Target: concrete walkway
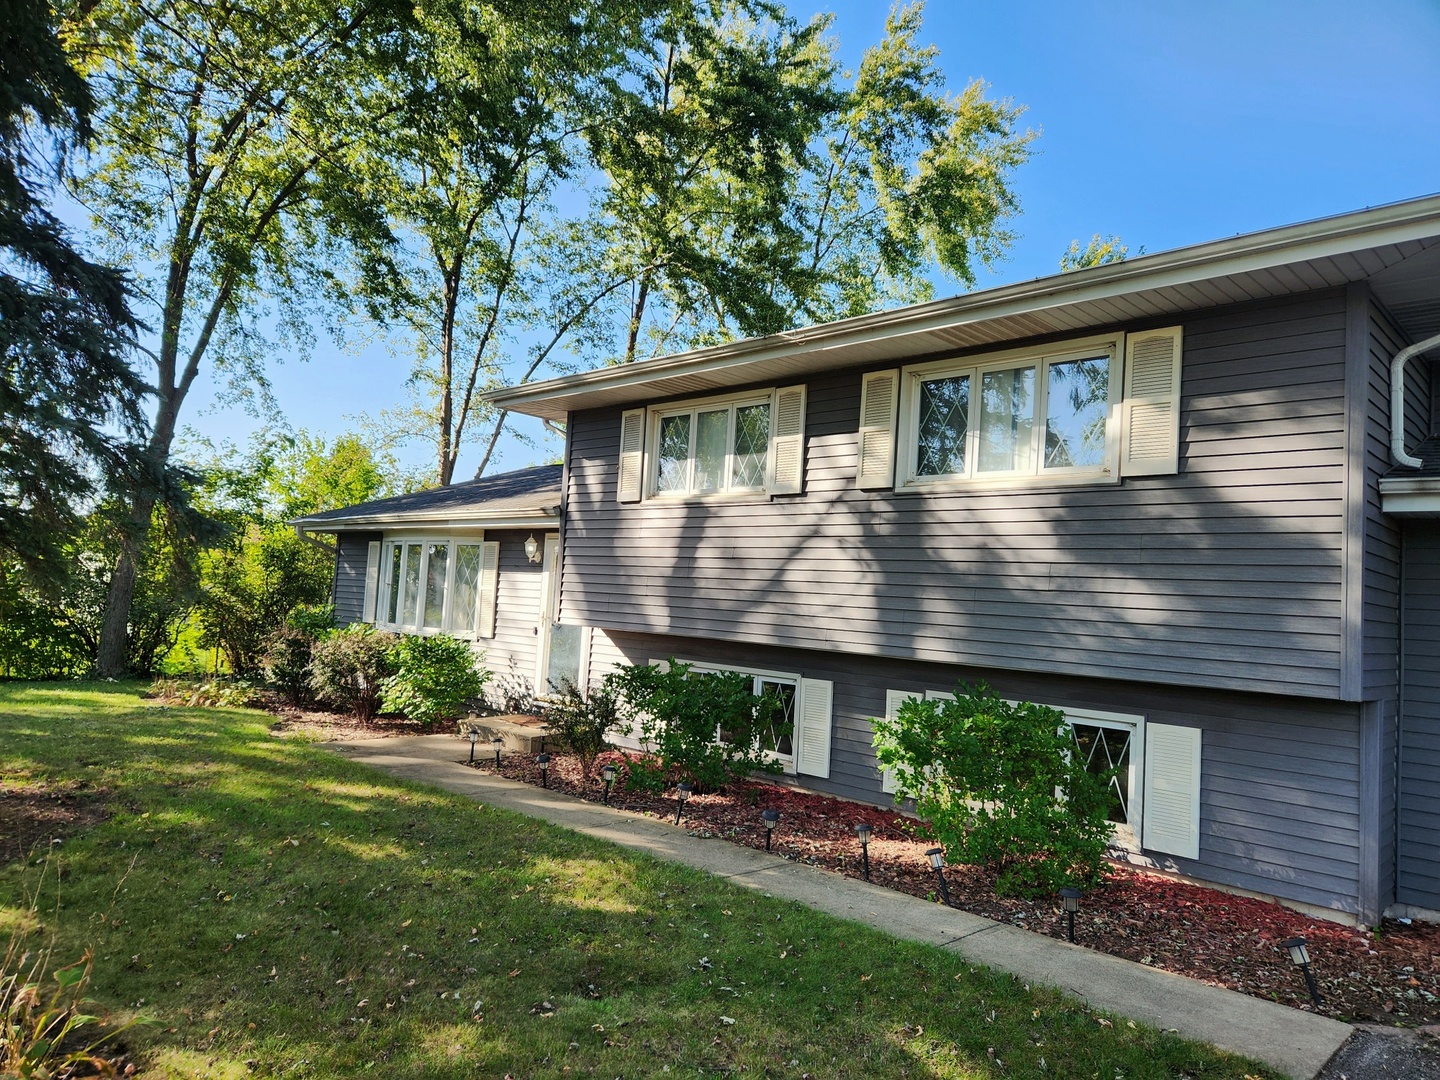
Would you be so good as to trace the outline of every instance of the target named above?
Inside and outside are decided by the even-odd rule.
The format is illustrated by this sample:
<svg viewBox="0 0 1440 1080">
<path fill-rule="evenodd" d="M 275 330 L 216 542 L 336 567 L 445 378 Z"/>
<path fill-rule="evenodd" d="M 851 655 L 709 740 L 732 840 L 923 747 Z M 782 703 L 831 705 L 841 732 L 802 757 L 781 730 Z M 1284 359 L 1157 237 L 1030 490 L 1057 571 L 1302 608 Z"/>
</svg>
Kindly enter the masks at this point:
<svg viewBox="0 0 1440 1080">
<path fill-rule="evenodd" d="M 586 802 L 485 773 L 464 765 L 468 745 L 452 735 L 380 738 L 327 744 L 329 748 L 393 775 L 438 786 L 492 806 L 508 809 L 712 873 L 740 885 L 793 900 L 902 938 L 953 950 L 971 961 L 1014 974 L 1027 982 L 1057 987 L 1099 1008 L 1260 1060 L 1297 1080 L 1312 1080 L 1353 1032 L 1350 1025 L 1215 987 L 853 879 L 720 840 L 702 839 L 670 823 Z"/>
</svg>

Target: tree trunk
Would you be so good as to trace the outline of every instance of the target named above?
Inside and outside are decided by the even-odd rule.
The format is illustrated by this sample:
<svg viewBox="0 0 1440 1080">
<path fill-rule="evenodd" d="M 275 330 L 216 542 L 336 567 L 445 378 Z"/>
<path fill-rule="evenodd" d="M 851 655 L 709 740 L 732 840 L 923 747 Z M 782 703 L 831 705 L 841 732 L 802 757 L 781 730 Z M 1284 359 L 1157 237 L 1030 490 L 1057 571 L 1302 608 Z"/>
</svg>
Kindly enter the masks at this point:
<svg viewBox="0 0 1440 1080">
<path fill-rule="evenodd" d="M 126 521 L 122 524 L 120 552 L 108 588 L 96 664 L 96 675 L 101 678 L 122 678 L 126 673 L 129 647 L 129 618 L 139 559 L 147 537 L 156 501 L 154 495 L 142 494 L 134 498 Z"/>
</svg>

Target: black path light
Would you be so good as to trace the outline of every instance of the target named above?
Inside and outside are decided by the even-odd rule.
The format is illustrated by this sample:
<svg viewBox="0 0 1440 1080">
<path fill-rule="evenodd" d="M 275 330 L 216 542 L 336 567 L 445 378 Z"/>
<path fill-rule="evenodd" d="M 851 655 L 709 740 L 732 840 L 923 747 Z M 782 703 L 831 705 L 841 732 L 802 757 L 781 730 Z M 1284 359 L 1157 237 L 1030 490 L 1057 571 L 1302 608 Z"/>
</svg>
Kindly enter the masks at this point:
<svg viewBox="0 0 1440 1080">
<path fill-rule="evenodd" d="M 1059 890 L 1067 920 L 1067 938 L 1070 943 L 1075 944 L 1075 917 L 1079 910 L 1082 893 L 1078 888 L 1066 887 Z"/>
<path fill-rule="evenodd" d="M 536 757 L 536 762 L 541 772 L 542 778 L 542 787 L 548 788 L 548 770 L 550 762 L 550 755 L 547 753 L 541 753 Z"/>
<path fill-rule="evenodd" d="M 872 835 L 872 826 L 866 823 L 855 824 L 855 831 L 862 850 L 863 874 L 866 881 L 870 881 L 870 863 L 868 853 L 868 848 Z"/>
<path fill-rule="evenodd" d="M 762 821 L 766 832 L 766 852 L 771 851 L 772 838 L 774 829 L 778 823 L 780 817 L 779 812 L 773 809 L 764 809 L 761 814 Z"/>
<path fill-rule="evenodd" d="M 1320 993 L 1311 969 L 1306 939 L 1300 937 L 1296 937 L 1283 942 L 1283 946 L 1288 950 L 1293 964 L 1301 968 L 1313 1003 L 1318 1006 L 1323 1003 L 1323 998 Z"/>
<path fill-rule="evenodd" d="M 603 801 L 605 805 L 609 805 L 610 793 L 616 778 L 617 769 L 614 763 L 608 763 L 602 767 L 601 773 L 604 785 Z"/>
<path fill-rule="evenodd" d="M 943 900 L 946 906 L 950 906 L 951 901 L 948 891 L 948 886 L 943 871 L 945 864 L 943 847 L 936 847 L 925 851 L 937 876 Z"/>
<path fill-rule="evenodd" d="M 476 745 L 479 739 L 479 732 L 473 728 L 468 731 L 468 737 L 470 746 L 469 757 L 469 764 L 473 765 Z"/>
<path fill-rule="evenodd" d="M 679 826 L 684 806 L 693 790 L 692 786 L 689 782 L 681 781 L 677 786 L 676 790 L 677 802 L 677 808 L 675 824 Z"/>
<path fill-rule="evenodd" d="M 497 771 L 501 764 L 501 752 L 505 743 L 501 736 L 497 735 L 490 740 L 495 753 L 495 762 Z"/>
</svg>

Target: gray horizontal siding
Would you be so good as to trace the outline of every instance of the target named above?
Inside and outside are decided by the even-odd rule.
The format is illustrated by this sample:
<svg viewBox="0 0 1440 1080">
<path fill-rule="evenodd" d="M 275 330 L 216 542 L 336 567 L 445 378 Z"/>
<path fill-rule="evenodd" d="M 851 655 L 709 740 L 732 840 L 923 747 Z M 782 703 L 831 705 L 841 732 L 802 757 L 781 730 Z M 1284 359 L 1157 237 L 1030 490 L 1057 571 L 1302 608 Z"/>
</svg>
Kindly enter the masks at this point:
<svg viewBox="0 0 1440 1080">
<path fill-rule="evenodd" d="M 1405 529 L 1404 620 L 1404 684 L 1399 755 L 1397 899 L 1402 903 L 1440 910 L 1440 524 L 1412 523 Z"/>
<path fill-rule="evenodd" d="M 1011 673 L 721 641 L 610 632 L 606 656 L 616 653 L 635 663 L 672 656 L 686 659 L 789 672 L 834 683 L 834 724 L 830 779 L 802 778 L 806 786 L 850 798 L 885 804 L 871 744 L 871 717 L 884 714 L 886 690 L 952 689 L 957 681 L 986 679 L 1004 696 L 1038 701 L 1064 708 L 1089 708 L 1144 716 L 1151 722 L 1196 727 L 1203 730 L 1200 858 L 1192 862 L 1156 856 L 1168 868 L 1206 880 L 1349 913 L 1357 910 L 1360 795 L 1358 705 L 1223 691 L 1200 694 L 1146 684 Z"/>
<path fill-rule="evenodd" d="M 500 542 L 497 590 L 496 630 L 494 638 L 477 642 L 477 648 L 484 651 L 484 664 L 492 674 L 484 696 L 492 707 L 504 709 L 508 698 L 511 706 L 526 703 L 534 698 L 542 585 L 542 566 L 528 562 L 523 545 L 530 533 L 526 531 L 491 531 L 485 533 L 485 540 Z M 544 532 L 536 532 L 536 540 L 543 542 Z"/>
<path fill-rule="evenodd" d="M 629 632 L 706 636 L 981 667 L 1328 697 L 1339 697 L 1346 538 L 1345 294 L 1334 292 L 1221 310 L 1185 319 L 1180 475 L 1089 487 L 1029 487 L 918 496 L 858 491 L 854 482 L 861 371 L 826 374 L 809 383 L 805 493 L 800 497 L 621 506 L 615 499 L 620 413 L 603 411 L 572 415 L 566 507 L 565 620 Z"/>
<path fill-rule="evenodd" d="M 381 540 L 381 532 L 369 533 L 336 533 L 336 552 L 335 573 L 332 588 L 332 599 L 335 625 L 343 627 L 362 620 L 369 542 Z"/>
</svg>

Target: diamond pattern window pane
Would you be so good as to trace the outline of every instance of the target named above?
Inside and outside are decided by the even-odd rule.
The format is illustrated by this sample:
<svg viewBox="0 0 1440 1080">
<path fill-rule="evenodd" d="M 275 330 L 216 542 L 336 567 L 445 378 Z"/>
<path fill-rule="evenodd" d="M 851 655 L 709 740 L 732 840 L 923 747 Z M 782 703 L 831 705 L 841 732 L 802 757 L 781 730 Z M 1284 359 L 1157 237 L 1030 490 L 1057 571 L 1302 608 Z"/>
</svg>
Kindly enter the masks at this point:
<svg viewBox="0 0 1440 1080">
<path fill-rule="evenodd" d="M 979 453 L 978 470 L 982 472 L 1033 471 L 1032 454 L 1035 405 L 1035 370 L 1033 366 L 985 373 L 981 378 Z"/>
<path fill-rule="evenodd" d="M 1088 772 L 1099 776 L 1115 770 L 1109 781 L 1111 804 L 1108 819 L 1119 824 L 1130 824 L 1129 805 L 1132 731 L 1073 722 L 1071 729 L 1077 749 Z"/>
<path fill-rule="evenodd" d="M 795 696 L 796 688 L 793 682 L 757 677 L 755 692 L 761 695 L 769 694 L 779 702 L 779 707 L 775 709 L 760 730 L 760 749 L 784 756 L 792 756 L 795 718 Z"/>
<path fill-rule="evenodd" d="M 968 428 L 970 396 L 970 376 L 964 376 L 922 381 L 920 388 L 920 415 L 916 475 L 925 476 L 941 476 L 965 473 L 965 445 Z"/>
<path fill-rule="evenodd" d="M 700 412 L 697 419 L 695 465 L 695 491 L 710 492 L 723 489 L 726 463 L 726 452 L 729 430 L 729 408 L 723 410 Z"/>
<path fill-rule="evenodd" d="M 735 436 L 732 481 L 732 488 L 760 488 L 764 486 L 770 429 L 770 405 L 766 404 L 739 407 L 736 411 Z"/>
<path fill-rule="evenodd" d="M 451 628 L 453 632 L 466 634 L 475 632 L 482 549 L 479 544 L 458 544 L 456 550 L 455 593 L 452 602 Z"/>
<path fill-rule="evenodd" d="M 660 492 L 683 492 L 688 490 L 688 469 L 690 452 L 690 414 L 662 418 L 660 422 L 658 462 L 656 488 Z"/>
<path fill-rule="evenodd" d="M 1045 468 L 1088 468 L 1103 466 L 1106 446 L 1106 428 L 1109 410 L 1110 360 L 1108 356 L 1053 363 L 1048 370 Z"/>
</svg>

